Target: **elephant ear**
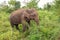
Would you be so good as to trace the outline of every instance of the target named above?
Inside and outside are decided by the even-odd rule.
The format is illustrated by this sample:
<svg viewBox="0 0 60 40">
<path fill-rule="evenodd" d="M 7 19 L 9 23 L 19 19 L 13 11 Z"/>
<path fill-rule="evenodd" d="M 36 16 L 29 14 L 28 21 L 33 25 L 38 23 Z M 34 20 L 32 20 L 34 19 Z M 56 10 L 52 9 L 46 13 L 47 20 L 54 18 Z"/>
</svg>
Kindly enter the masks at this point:
<svg viewBox="0 0 60 40">
<path fill-rule="evenodd" d="M 29 14 L 28 13 L 24 11 L 23 14 L 24 12 L 24 19 L 27 20 L 29 19 Z"/>
</svg>

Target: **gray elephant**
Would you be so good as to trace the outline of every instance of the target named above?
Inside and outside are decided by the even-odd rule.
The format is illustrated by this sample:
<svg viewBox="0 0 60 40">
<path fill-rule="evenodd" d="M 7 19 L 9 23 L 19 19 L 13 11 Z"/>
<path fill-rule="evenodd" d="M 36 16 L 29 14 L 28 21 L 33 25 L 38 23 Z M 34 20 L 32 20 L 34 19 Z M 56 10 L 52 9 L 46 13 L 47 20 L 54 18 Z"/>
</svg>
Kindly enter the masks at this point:
<svg viewBox="0 0 60 40">
<path fill-rule="evenodd" d="M 23 25 L 23 32 L 27 31 L 26 30 L 26 28 L 29 29 L 28 25 L 27 27 L 26 25 L 26 21 L 30 26 L 30 20 L 34 20 L 37 24 L 38 26 L 39 22 L 39 19 L 38 14 L 36 10 L 37 9 L 32 8 L 30 9 L 19 9 L 11 13 L 10 18 L 10 23 L 13 29 L 14 25 L 18 31 L 19 30 L 18 25 L 21 24 Z"/>
</svg>

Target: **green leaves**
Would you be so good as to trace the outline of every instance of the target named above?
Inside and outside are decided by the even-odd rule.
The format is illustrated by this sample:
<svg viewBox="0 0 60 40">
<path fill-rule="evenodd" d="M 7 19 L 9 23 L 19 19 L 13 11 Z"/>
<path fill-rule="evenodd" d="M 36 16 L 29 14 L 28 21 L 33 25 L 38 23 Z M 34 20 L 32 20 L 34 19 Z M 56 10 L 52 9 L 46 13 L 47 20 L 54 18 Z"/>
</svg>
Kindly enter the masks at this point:
<svg viewBox="0 0 60 40">
<path fill-rule="evenodd" d="M 15 30 L 15 27 L 13 31 L 9 22 L 9 19 L 8 19 L 10 14 L 2 11 L 0 12 L 0 40 L 58 40 L 59 37 L 60 37 L 60 23 L 58 22 L 59 16 L 57 15 L 56 14 L 55 11 L 53 11 L 51 12 L 51 11 L 48 12 L 47 10 L 39 10 L 38 13 L 39 14 L 40 25 L 38 26 L 36 24 L 33 20 L 31 20 L 31 24 L 29 28 L 29 30 L 26 31 L 25 33 L 22 32 L 22 29 L 23 27 L 22 27 L 22 24 L 19 25 L 20 32 L 18 30 Z M 38 28 L 39 27 L 39 28 Z"/>
<path fill-rule="evenodd" d="M 27 7 L 30 8 L 38 8 L 37 5 L 40 0 L 36 1 L 37 0 L 34 0 L 30 1 L 28 4 L 27 2 Z"/>
</svg>

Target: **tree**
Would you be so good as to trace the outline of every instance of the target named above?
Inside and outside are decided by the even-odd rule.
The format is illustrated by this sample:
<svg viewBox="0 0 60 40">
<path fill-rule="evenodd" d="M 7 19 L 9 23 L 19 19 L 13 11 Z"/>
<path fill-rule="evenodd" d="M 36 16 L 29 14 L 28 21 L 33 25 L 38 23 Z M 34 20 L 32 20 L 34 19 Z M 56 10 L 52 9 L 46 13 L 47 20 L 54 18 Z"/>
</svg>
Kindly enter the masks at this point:
<svg viewBox="0 0 60 40">
<path fill-rule="evenodd" d="M 44 9 L 49 11 L 51 7 L 51 4 L 48 3 L 44 5 Z"/>
<path fill-rule="evenodd" d="M 55 3 L 55 7 L 57 12 L 60 14 L 60 0 L 56 0 Z"/>
<path fill-rule="evenodd" d="M 27 2 L 27 7 L 30 8 L 38 8 L 37 5 L 40 0 L 31 0 L 28 4 Z"/>
<path fill-rule="evenodd" d="M 55 6 L 56 10 L 55 8 L 56 14 L 57 15 L 59 16 L 58 22 L 60 22 L 60 0 L 55 0 Z"/>
<path fill-rule="evenodd" d="M 3 1 L 0 5 L 0 11 L 6 11 L 4 12 L 8 11 L 5 9 L 8 9 L 8 5 L 7 5 L 6 1 Z"/>
<path fill-rule="evenodd" d="M 9 3 L 10 7 L 13 7 L 16 11 L 16 9 L 20 8 L 21 5 L 19 1 L 14 0 L 11 0 L 7 3 Z"/>
<path fill-rule="evenodd" d="M 19 1 L 18 0 L 15 4 L 15 9 L 21 8 L 19 7 L 21 6 Z"/>
</svg>

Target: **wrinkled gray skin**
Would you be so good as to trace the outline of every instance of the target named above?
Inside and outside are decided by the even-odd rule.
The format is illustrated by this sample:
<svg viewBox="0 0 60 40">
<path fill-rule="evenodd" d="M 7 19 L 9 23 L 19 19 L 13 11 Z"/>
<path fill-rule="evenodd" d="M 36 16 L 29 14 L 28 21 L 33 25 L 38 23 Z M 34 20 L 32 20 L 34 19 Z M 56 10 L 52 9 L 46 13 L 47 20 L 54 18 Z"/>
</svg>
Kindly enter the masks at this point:
<svg viewBox="0 0 60 40">
<path fill-rule="evenodd" d="M 27 29 L 29 29 L 27 25 L 26 26 L 26 21 L 30 26 L 30 20 L 34 20 L 37 24 L 38 26 L 39 22 L 39 19 L 37 11 L 33 8 L 29 9 L 19 9 L 11 13 L 10 18 L 10 23 L 13 28 L 15 26 L 17 30 L 19 30 L 18 25 L 21 24 L 23 25 L 23 32 L 25 32 L 27 27 Z"/>
</svg>

